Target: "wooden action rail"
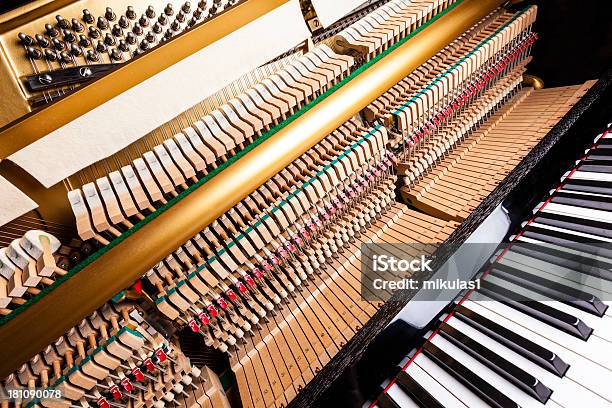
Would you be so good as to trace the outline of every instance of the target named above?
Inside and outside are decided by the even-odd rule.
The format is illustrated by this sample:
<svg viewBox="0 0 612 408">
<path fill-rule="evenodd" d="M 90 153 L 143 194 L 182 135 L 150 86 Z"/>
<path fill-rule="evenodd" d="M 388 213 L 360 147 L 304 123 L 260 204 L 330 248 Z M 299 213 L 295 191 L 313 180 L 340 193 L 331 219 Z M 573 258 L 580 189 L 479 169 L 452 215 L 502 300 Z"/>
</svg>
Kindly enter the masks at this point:
<svg viewBox="0 0 612 408">
<path fill-rule="evenodd" d="M 511 101 L 490 117 L 484 125 L 473 133 L 455 150 L 451 152 L 425 174 L 401 189 L 402 195 L 414 206 L 439 218 L 460 221 L 464 220 L 497 185 L 549 131 L 559 120 L 588 90 L 594 82 L 590 81 L 582 85 L 539 90 L 528 88 L 518 93 Z"/>
</svg>

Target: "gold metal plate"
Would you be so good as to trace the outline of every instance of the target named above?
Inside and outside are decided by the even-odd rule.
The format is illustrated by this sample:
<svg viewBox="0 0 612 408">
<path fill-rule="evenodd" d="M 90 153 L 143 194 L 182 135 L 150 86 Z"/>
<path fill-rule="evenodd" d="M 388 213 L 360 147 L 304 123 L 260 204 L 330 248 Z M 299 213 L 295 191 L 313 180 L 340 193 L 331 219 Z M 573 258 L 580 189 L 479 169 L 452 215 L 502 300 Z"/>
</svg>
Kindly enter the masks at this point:
<svg viewBox="0 0 612 408">
<path fill-rule="evenodd" d="M 28 114 L 0 129 L 0 161 L 6 157 L 78 117 L 185 58 L 287 2 L 289 0 L 247 0 L 184 33 L 180 34 L 151 51 L 130 60 L 114 71 L 41 109 Z M 0 85 L 2 91 L 3 105 L 20 104 L 23 109 L 23 98 L 28 96 L 23 85 L 18 81 L 19 88 L 15 89 L 15 79 L 27 72 L 23 56 L 23 46 L 17 42 L 18 31 L 38 32 L 45 22 L 55 21 L 54 15 L 41 17 L 33 21 L 0 34 L 0 44 L 8 61 L 6 64 L 11 71 L 9 86 Z M 89 7 L 93 13 L 103 9 L 99 1 L 82 0 L 61 8 L 56 12 L 68 16 L 80 16 L 82 8 Z M 125 10 L 129 0 L 118 0 L 112 5 L 118 10 Z M 20 94 L 22 99 L 13 101 L 4 98 L 5 88 L 8 95 Z M 5 117 L 12 117 L 16 113 L 9 113 Z M 178 4 L 183 0 L 172 0 Z"/>
</svg>

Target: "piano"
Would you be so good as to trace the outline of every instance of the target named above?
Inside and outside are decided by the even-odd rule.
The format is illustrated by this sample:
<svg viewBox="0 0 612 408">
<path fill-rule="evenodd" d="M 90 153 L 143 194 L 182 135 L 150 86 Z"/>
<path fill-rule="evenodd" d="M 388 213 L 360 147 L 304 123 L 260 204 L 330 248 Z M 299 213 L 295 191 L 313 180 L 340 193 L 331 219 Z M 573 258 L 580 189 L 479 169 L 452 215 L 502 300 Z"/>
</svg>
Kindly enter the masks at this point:
<svg viewBox="0 0 612 408">
<path fill-rule="evenodd" d="M 550 87 L 531 73 L 532 50 L 540 41 L 537 3 L 499 0 L 220 0 L 147 2 L 72 0 L 36 0 L 3 5 L 0 16 L 0 86 L 3 102 L 0 118 L 0 407 L 215 407 L 462 407 L 611 406 L 612 351 L 610 226 L 612 73 L 570 85 Z M 411 259 L 409 270 L 385 272 L 371 268 L 372 255 Z M 391 279 L 418 281 L 417 287 L 393 286 Z M 426 283 L 444 282 L 431 298 Z M 466 289 L 454 281 L 477 285 Z"/>
</svg>

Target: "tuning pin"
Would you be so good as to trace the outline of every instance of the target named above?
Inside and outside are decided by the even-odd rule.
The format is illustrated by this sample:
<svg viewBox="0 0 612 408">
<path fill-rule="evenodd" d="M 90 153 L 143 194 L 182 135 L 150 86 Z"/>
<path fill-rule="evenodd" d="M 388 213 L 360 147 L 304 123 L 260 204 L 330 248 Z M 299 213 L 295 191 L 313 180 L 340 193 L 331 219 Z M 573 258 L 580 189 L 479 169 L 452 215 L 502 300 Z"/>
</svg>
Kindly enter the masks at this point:
<svg viewBox="0 0 612 408">
<path fill-rule="evenodd" d="M 137 16 L 133 7 L 132 6 L 128 6 L 125 14 L 127 18 L 131 20 L 135 20 Z"/>
<path fill-rule="evenodd" d="M 109 21 L 115 21 L 116 17 L 116 15 L 112 9 L 111 7 L 107 7 L 105 13 L 105 18 Z"/>
<path fill-rule="evenodd" d="M 156 22 L 153 26 L 152 29 L 156 34 L 160 34 L 162 31 L 162 26 L 158 23 L 160 22 Z"/>
<path fill-rule="evenodd" d="M 41 51 L 32 47 L 27 47 L 26 52 L 28 56 L 29 57 L 33 59 L 40 59 L 43 55 Z"/>
<path fill-rule="evenodd" d="M 56 38 L 53 38 L 51 41 L 53 46 L 56 50 L 61 51 L 65 49 L 65 43 L 62 41 Z"/>
<path fill-rule="evenodd" d="M 141 35 L 143 34 L 143 30 L 142 26 L 138 23 L 136 23 L 132 29 L 133 34 L 137 35 Z"/>
<path fill-rule="evenodd" d="M 45 55 L 45 59 L 49 61 L 53 61 L 57 60 L 57 56 L 55 52 L 50 49 L 46 49 L 44 55 Z"/>
<path fill-rule="evenodd" d="M 46 48 L 50 46 L 50 42 L 47 38 L 40 34 L 36 34 L 35 39 L 36 37 L 36 41 L 41 48 Z"/>
<path fill-rule="evenodd" d="M 66 52 L 60 52 L 59 55 L 60 55 L 60 59 L 65 63 L 70 63 L 73 61 L 69 54 Z"/>
<path fill-rule="evenodd" d="M 88 9 L 84 9 L 83 11 L 82 18 L 83 21 L 88 24 L 93 24 L 95 20 L 93 16 Z"/>
<path fill-rule="evenodd" d="M 140 18 L 139 21 L 140 26 L 145 27 L 147 27 L 149 25 L 149 21 L 146 15 L 143 14 Z"/>
<path fill-rule="evenodd" d="M 92 50 L 88 50 L 86 56 L 88 60 L 94 62 L 98 61 L 98 54 L 96 53 Z"/>
<path fill-rule="evenodd" d="M 148 6 L 145 12 L 145 13 L 147 17 L 153 19 L 156 15 L 155 11 L 152 5 Z"/>
<path fill-rule="evenodd" d="M 100 30 L 104 30 L 108 28 L 109 26 L 109 24 L 106 18 L 99 16 L 97 22 L 97 26 Z"/>
<path fill-rule="evenodd" d="M 151 32 L 149 32 L 145 37 L 146 41 L 150 43 L 151 43 L 155 42 L 156 38 L 156 36 Z"/>
<path fill-rule="evenodd" d="M 45 24 L 45 29 L 48 36 L 54 38 L 52 37 L 56 37 L 60 34 L 59 30 L 58 30 L 50 24 L 46 23 L 48 24 Z"/>
<path fill-rule="evenodd" d="M 206 0 L 202 0 L 198 2 L 198 7 L 204 10 L 207 8 L 207 2 Z"/>
<path fill-rule="evenodd" d="M 88 34 L 90 38 L 99 38 L 101 34 L 99 30 L 95 27 L 93 26 L 89 26 L 88 30 Z"/>
<path fill-rule="evenodd" d="M 192 27 L 197 24 L 198 20 L 194 17 L 189 20 L 188 25 L 190 27 Z"/>
<path fill-rule="evenodd" d="M 58 26 L 62 29 L 69 29 L 70 27 L 70 22 L 62 17 L 61 15 L 56 15 L 56 18 Z"/>
<path fill-rule="evenodd" d="M 69 30 L 63 30 L 63 37 L 65 41 L 69 43 L 73 43 L 76 41 L 76 37 L 74 33 Z"/>
<path fill-rule="evenodd" d="M 123 30 L 120 25 L 116 24 L 115 24 L 112 29 L 112 34 L 117 37 L 119 37 L 123 36 Z"/>
<path fill-rule="evenodd" d="M 131 32 L 128 32 L 126 36 L 126 39 L 127 43 L 132 45 L 136 43 L 137 39 L 135 34 Z"/>
<path fill-rule="evenodd" d="M 119 19 L 118 23 L 121 28 L 125 29 L 129 27 L 129 20 L 125 17 L 127 16 L 121 16 Z"/>
<path fill-rule="evenodd" d="M 193 16 L 194 18 L 199 19 L 201 18 L 204 12 L 205 11 L 201 8 L 199 7 L 194 11 Z"/>
<path fill-rule="evenodd" d="M 120 50 L 115 48 L 115 49 L 112 50 L 110 54 L 112 59 L 116 61 L 120 61 L 122 58 L 122 54 Z"/>
<path fill-rule="evenodd" d="M 158 18 L 158 23 L 164 26 L 168 23 L 168 19 L 166 15 L 164 14 L 160 14 L 160 16 Z"/>
<path fill-rule="evenodd" d="M 176 32 L 178 32 L 180 28 L 180 26 L 179 22 L 175 20 L 171 25 L 171 29 Z"/>
<path fill-rule="evenodd" d="M 79 38 L 79 44 L 82 48 L 83 47 L 87 48 L 91 46 L 91 41 L 84 35 L 80 35 Z"/>
<path fill-rule="evenodd" d="M 172 16 L 174 14 L 174 10 L 172 4 L 170 3 L 168 3 L 164 9 L 164 13 L 168 16 Z"/>
<path fill-rule="evenodd" d="M 103 53 L 106 52 L 107 48 L 105 44 L 102 41 L 98 41 L 96 45 L 96 49 L 99 53 Z"/>
<path fill-rule="evenodd" d="M 114 37 L 109 33 L 106 33 L 105 37 L 104 38 L 104 43 L 109 46 L 115 45 L 116 42 Z"/>
<path fill-rule="evenodd" d="M 181 23 L 185 21 L 186 17 L 182 10 L 177 13 L 176 20 L 177 20 Z"/>
<path fill-rule="evenodd" d="M 142 51 L 146 51 L 149 47 L 149 42 L 145 40 L 142 40 L 140 44 L 140 48 Z"/>
<path fill-rule="evenodd" d="M 191 9 L 191 3 L 188 1 L 186 1 L 181 8 L 182 11 L 186 14 L 190 13 Z"/>
<path fill-rule="evenodd" d="M 126 41 L 124 40 L 120 40 L 118 46 L 118 47 L 121 51 L 125 52 L 129 51 L 129 47 Z"/>
<path fill-rule="evenodd" d="M 34 43 L 34 39 L 30 36 L 22 32 L 21 31 L 18 35 L 18 37 L 22 44 L 26 46 L 32 46 Z"/>
<path fill-rule="evenodd" d="M 76 44 L 71 44 L 70 49 L 70 53 L 75 56 L 80 56 L 83 54 L 83 50 Z"/>
<path fill-rule="evenodd" d="M 84 28 L 83 24 L 82 24 L 75 18 L 74 17 L 71 21 L 71 24 L 72 30 L 78 33 L 83 32 Z"/>
</svg>

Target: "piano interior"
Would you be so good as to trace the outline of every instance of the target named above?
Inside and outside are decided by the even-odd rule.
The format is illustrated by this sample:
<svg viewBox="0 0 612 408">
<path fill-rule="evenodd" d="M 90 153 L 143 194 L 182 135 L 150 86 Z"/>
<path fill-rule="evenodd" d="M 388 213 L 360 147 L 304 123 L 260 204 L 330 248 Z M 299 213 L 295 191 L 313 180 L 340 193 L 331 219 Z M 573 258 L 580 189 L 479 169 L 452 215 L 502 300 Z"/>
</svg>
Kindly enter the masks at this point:
<svg viewBox="0 0 612 408">
<path fill-rule="evenodd" d="M 475 407 L 612 407 L 612 179 L 612 78 L 608 22 L 603 5 L 566 1 L 552 2 L 497 0 L 149 0 L 32 0 L 0 3 L 0 407 L 60 408 Z M 397 261 L 383 270 L 375 268 L 383 257 Z"/>
</svg>

